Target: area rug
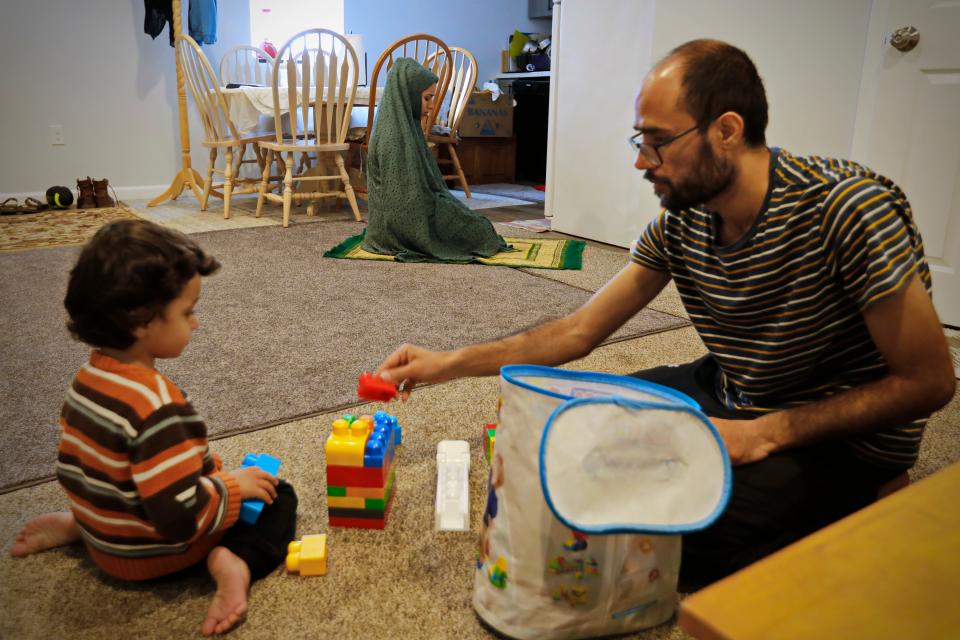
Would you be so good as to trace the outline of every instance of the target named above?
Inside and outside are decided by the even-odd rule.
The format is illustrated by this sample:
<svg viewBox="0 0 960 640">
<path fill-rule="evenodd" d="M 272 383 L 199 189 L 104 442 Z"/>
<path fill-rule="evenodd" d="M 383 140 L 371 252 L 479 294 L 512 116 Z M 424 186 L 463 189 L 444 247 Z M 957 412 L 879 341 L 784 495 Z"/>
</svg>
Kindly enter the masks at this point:
<svg viewBox="0 0 960 640">
<path fill-rule="evenodd" d="M 137 214 L 121 203 L 114 208 L 51 210 L 35 214 L 13 215 L 0 217 L 0 251 L 10 251 L 48 247 L 83 244 L 102 226 L 114 220 L 136 218 Z"/>
<path fill-rule="evenodd" d="M 204 280 L 198 311 L 200 327 L 181 358 L 161 361 L 158 366 L 188 393 L 214 437 L 248 431 L 321 412 L 344 409 L 357 402 L 356 387 L 360 372 L 373 369 L 403 341 L 434 349 L 448 349 L 509 335 L 572 311 L 585 303 L 594 292 L 516 269 L 493 269 L 478 265 L 424 264 L 322 259 L 322 249 L 362 230 L 357 222 L 326 222 L 286 228 L 268 227 L 194 234 L 194 238 L 224 265 L 218 273 Z M 4 330 L 0 332 L 0 466 L 0 490 L 34 482 L 52 474 L 58 433 L 57 420 L 67 385 L 88 354 L 88 348 L 68 337 L 62 303 L 69 271 L 80 248 L 56 247 L 50 249 L 0 253 L 0 297 L 4 302 Z M 684 319 L 648 310 L 635 317 L 610 339 L 615 341 L 687 325 Z"/>
<path fill-rule="evenodd" d="M 552 218 L 533 218 L 535 219 L 519 220 L 515 220 L 508 222 L 503 222 L 505 225 L 537 233 L 543 233 L 551 230 L 552 222 Z"/>
<path fill-rule="evenodd" d="M 582 255 L 586 241 L 551 238 L 528 238 L 504 237 L 504 240 L 512 246 L 513 250 L 498 253 L 488 258 L 477 258 L 476 262 L 484 265 L 523 268 L 534 268 L 564 270 L 568 269 L 577 270 L 582 268 Z M 395 262 L 395 256 L 372 253 L 362 249 L 363 233 L 351 237 L 324 253 L 324 257 L 335 258 L 386 261 Z"/>
<path fill-rule="evenodd" d="M 450 188 L 450 193 L 457 198 L 464 204 L 473 210 L 479 210 L 497 207 L 520 206 L 526 206 L 532 204 L 531 199 L 521 199 L 499 194 L 478 192 L 471 189 L 471 196 L 469 199 L 461 189 Z"/>
<path fill-rule="evenodd" d="M 512 198 L 534 203 L 545 203 L 545 192 L 528 185 L 507 183 L 492 183 L 490 184 L 470 185 L 471 192 L 482 193 Z"/>
</svg>

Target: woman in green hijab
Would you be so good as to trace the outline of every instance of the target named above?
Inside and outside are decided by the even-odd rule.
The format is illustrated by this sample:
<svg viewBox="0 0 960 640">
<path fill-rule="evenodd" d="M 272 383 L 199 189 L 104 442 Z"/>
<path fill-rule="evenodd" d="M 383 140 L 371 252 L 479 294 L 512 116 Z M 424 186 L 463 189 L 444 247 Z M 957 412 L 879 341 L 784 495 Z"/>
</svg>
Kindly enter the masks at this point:
<svg viewBox="0 0 960 640">
<path fill-rule="evenodd" d="M 403 58 L 395 62 L 389 73 L 383 98 L 379 105 L 369 147 L 367 184 L 368 194 L 369 220 L 362 247 L 370 252 L 395 256 L 399 262 L 469 262 L 509 248 L 488 219 L 472 211 L 449 192 L 436 163 L 427 146 L 420 124 L 423 94 L 429 94 L 438 81 L 438 77 L 413 59 Z"/>
</svg>

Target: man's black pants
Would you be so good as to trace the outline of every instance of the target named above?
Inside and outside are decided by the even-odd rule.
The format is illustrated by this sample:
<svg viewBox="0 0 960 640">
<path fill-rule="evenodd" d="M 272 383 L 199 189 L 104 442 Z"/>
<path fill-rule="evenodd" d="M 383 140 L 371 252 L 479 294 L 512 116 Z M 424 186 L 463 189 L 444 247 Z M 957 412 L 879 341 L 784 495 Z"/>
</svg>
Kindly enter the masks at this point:
<svg viewBox="0 0 960 640">
<path fill-rule="evenodd" d="M 770 456 L 757 462 L 733 467 L 732 490 L 727 508 L 717 521 L 707 529 L 684 536 L 680 577 L 681 588 L 688 590 L 722 578 L 873 502 L 881 486 L 903 472 L 878 467 L 857 459 L 842 443 L 836 442 L 791 449 Z M 729 409 L 720 403 L 714 390 L 718 366 L 710 355 L 684 365 L 662 367 L 636 372 L 633 376 L 681 391 L 697 401 L 707 416 L 729 419 L 753 419 L 757 414 Z"/>
</svg>

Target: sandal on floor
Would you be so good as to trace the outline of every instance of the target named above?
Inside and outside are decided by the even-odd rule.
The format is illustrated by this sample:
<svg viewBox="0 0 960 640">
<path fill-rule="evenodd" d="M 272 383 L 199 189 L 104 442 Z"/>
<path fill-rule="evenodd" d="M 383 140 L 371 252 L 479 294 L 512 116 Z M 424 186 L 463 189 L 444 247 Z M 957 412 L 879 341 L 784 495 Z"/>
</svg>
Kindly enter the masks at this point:
<svg viewBox="0 0 960 640">
<path fill-rule="evenodd" d="M 20 213 L 20 206 L 19 202 L 16 198 L 10 197 L 0 203 L 0 215 L 8 215 Z"/>
<path fill-rule="evenodd" d="M 23 214 L 38 213 L 46 210 L 49 206 L 48 204 L 31 197 L 27 197 L 24 201 L 24 204 L 20 206 L 18 212 Z"/>
</svg>

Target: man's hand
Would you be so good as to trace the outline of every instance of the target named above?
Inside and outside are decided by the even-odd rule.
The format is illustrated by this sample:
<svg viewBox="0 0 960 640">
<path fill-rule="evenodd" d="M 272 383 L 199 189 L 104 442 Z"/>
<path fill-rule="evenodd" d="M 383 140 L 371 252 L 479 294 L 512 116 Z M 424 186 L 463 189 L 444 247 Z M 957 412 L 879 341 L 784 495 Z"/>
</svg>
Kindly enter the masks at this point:
<svg viewBox="0 0 960 640">
<path fill-rule="evenodd" d="M 930 297 L 916 273 L 904 290 L 877 302 L 865 310 L 863 317 L 872 338 L 887 366 L 886 374 L 875 380 L 808 404 L 766 414 L 752 421 L 712 419 L 728 448 L 731 460 L 735 465 L 757 461 L 778 450 L 808 445 L 816 442 L 849 437 L 923 418 L 945 405 L 954 394 L 955 384 L 949 350 Z"/>
<path fill-rule="evenodd" d="M 266 471 L 258 467 L 251 466 L 233 470 L 229 472 L 238 482 L 241 499 L 258 499 L 263 501 L 267 504 L 271 504 L 277 495 L 276 487 L 279 480 Z"/>
<path fill-rule="evenodd" d="M 669 273 L 651 270 L 631 262 L 575 312 L 525 331 L 499 339 L 467 346 L 451 351 L 432 351 L 408 344 L 402 345 L 380 364 L 374 374 L 402 387 L 402 399 L 407 401 L 411 389 L 418 384 L 443 382 L 461 377 L 496 375 L 504 365 L 520 363 L 557 366 L 585 356 L 638 312 L 661 291 L 670 279 Z"/>
<path fill-rule="evenodd" d="M 710 417 L 711 421 L 716 427 L 727 448 L 731 462 L 734 466 L 758 461 L 765 458 L 776 449 L 776 443 L 773 436 L 765 426 L 767 415 L 759 418 L 750 420 L 733 420 Z"/>
<path fill-rule="evenodd" d="M 429 350 L 409 344 L 403 344 L 379 365 L 373 374 L 397 385 L 402 385 L 401 399 L 405 401 L 410 397 L 410 392 L 417 384 L 438 383 L 457 377 L 452 370 L 452 352 L 439 352 Z"/>
</svg>

